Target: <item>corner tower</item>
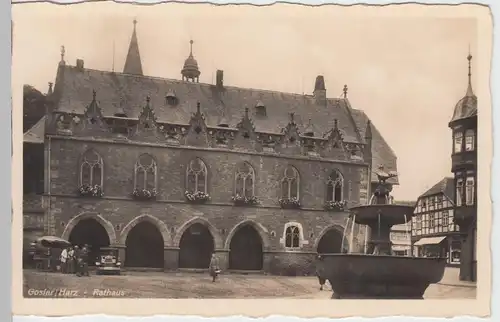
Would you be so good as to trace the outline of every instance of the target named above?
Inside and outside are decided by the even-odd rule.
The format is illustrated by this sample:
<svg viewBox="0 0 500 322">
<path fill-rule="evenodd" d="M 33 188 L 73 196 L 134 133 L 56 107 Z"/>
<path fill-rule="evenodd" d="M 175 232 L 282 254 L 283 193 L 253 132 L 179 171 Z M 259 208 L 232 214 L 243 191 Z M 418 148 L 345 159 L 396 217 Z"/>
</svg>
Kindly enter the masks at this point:
<svg viewBox="0 0 500 322">
<path fill-rule="evenodd" d="M 471 76 L 471 63 L 472 57 L 470 53 L 467 58 L 468 62 L 468 84 L 465 96 L 456 104 L 452 118 L 448 125 L 452 130 L 453 143 L 452 144 L 452 171 L 454 175 L 454 182 L 455 188 L 454 201 L 455 205 L 453 219 L 455 224 L 459 225 L 462 237 L 462 242 L 460 262 L 460 280 L 475 281 L 477 268 L 476 253 L 477 203 L 477 150 L 478 146 L 477 135 L 477 98 L 472 89 Z"/>
</svg>

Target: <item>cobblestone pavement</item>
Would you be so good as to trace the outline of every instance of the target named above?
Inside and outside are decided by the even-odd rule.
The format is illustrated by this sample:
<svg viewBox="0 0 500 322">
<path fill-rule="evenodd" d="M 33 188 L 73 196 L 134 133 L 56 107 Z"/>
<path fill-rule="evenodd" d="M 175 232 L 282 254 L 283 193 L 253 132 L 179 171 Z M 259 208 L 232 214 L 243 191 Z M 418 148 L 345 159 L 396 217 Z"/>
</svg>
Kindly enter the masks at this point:
<svg viewBox="0 0 500 322">
<path fill-rule="evenodd" d="M 32 293 L 43 290 L 52 291 L 41 297 L 55 297 L 62 296 L 85 297 L 113 297 L 122 296 L 130 298 L 280 298 L 329 299 L 332 291 L 327 286 L 324 291 L 320 291 L 316 277 L 290 277 L 255 275 L 222 275 L 216 283 L 212 283 L 208 274 L 141 272 L 127 272 L 120 276 L 101 276 L 79 277 L 57 273 L 48 273 L 25 270 L 23 284 L 25 297 L 40 297 Z M 457 298 L 476 298 L 476 288 L 470 287 L 442 285 L 437 284 L 430 286 L 425 294 L 424 298 L 442 298 L 446 299 Z M 73 293 L 60 292 L 61 288 Z"/>
</svg>

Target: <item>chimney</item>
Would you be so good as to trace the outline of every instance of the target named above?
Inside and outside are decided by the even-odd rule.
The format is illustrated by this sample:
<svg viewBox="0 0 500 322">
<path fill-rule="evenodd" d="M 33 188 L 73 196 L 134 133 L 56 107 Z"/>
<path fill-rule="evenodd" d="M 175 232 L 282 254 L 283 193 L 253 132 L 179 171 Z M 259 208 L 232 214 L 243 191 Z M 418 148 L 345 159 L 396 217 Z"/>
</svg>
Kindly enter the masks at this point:
<svg viewBox="0 0 500 322">
<path fill-rule="evenodd" d="M 314 91 L 313 95 L 316 100 L 316 104 L 321 105 L 326 105 L 326 91 L 324 78 L 322 75 L 318 75 L 316 78 Z"/>
<path fill-rule="evenodd" d="M 224 87 L 223 82 L 223 71 L 221 70 L 217 70 L 216 73 L 216 87 L 220 89 L 222 89 Z"/>
<path fill-rule="evenodd" d="M 83 70 L 84 68 L 84 60 L 80 59 L 77 59 L 76 64 L 76 68 L 79 70 Z"/>
</svg>

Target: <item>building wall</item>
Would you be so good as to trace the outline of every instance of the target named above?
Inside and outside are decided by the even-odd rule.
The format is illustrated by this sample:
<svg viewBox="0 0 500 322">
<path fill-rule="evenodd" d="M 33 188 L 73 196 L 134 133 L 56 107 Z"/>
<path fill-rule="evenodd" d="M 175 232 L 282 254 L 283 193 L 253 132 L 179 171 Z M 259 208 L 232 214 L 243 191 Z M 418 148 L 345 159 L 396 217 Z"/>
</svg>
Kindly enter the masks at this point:
<svg viewBox="0 0 500 322">
<path fill-rule="evenodd" d="M 292 270 L 297 274 L 307 274 L 313 271 L 312 263 L 320 237 L 330 228 L 334 227 L 342 232 L 345 226 L 346 213 L 324 211 L 327 178 L 333 169 L 339 170 L 344 176 L 344 199 L 349 199 L 353 205 L 359 201 L 360 170 L 364 168 L 359 165 L 328 162 L 317 160 L 300 160 L 282 157 L 223 152 L 206 149 L 194 149 L 155 147 L 138 144 L 116 144 L 53 138 L 50 141 L 50 168 L 46 171 L 50 180 L 50 202 L 47 221 L 49 232 L 67 238 L 78 218 L 95 217 L 104 225 L 112 239 L 111 243 L 121 246 L 125 243 L 126 235 L 122 230 L 138 222 L 137 217 L 153 222 L 163 234 L 165 251 L 165 268 L 176 268 L 179 243 L 182 234 L 190 223 L 200 222 L 209 227 L 215 242 L 215 248 L 220 254 L 221 261 L 226 263 L 230 232 L 241 222 L 250 221 L 258 230 L 264 243 L 264 269 L 279 274 Z M 91 148 L 100 153 L 104 162 L 104 196 L 100 198 L 83 198 L 78 196 L 80 155 Z M 144 202 L 133 200 L 130 195 L 133 190 L 134 164 L 138 157 L 146 152 L 155 157 L 158 168 L 158 200 Z M 184 195 L 186 166 L 195 157 L 202 158 L 208 169 L 208 192 L 212 199 L 204 205 L 186 204 Z M 261 203 L 258 207 L 234 207 L 231 199 L 234 189 L 234 177 L 236 165 L 245 160 L 253 166 L 256 173 L 255 194 Z M 280 182 L 286 165 L 293 165 L 300 172 L 300 192 L 302 209 L 282 209 L 277 202 L 281 195 Z M 299 250 L 285 250 L 283 237 L 285 226 L 289 222 L 297 222 L 302 228 L 303 241 Z M 356 229 L 356 240 L 363 240 L 362 230 Z"/>
</svg>

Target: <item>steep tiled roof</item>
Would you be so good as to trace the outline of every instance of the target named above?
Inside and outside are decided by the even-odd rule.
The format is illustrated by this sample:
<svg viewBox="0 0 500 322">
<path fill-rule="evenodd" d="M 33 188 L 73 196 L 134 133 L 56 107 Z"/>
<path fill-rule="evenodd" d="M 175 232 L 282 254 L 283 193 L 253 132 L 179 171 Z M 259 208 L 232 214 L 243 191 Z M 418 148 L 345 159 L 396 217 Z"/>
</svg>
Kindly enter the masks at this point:
<svg viewBox="0 0 500 322">
<path fill-rule="evenodd" d="M 445 177 L 432 187 L 419 197 L 422 197 L 434 195 L 441 193 L 445 193 L 444 194 L 453 201 L 454 195 L 454 179 L 450 177 Z"/>
<path fill-rule="evenodd" d="M 394 152 L 373 123 L 371 123 L 372 137 L 372 155 L 373 159 L 372 166 L 372 170 L 376 169 L 383 164 L 385 171 L 397 171 L 397 158 Z M 359 135 L 364 143 L 364 140 L 366 128 L 366 124 L 368 117 L 363 111 L 350 108 L 350 111 L 354 122 L 359 132 Z M 395 177 L 389 179 L 388 182 L 397 184 L 399 178 Z M 376 174 L 372 171 L 372 182 L 377 181 L 378 179 Z"/>
<path fill-rule="evenodd" d="M 23 137 L 23 141 L 24 143 L 28 143 L 43 144 L 44 142 L 45 128 L 45 124 L 46 116 L 43 116 L 34 126 L 24 133 Z"/>
<path fill-rule="evenodd" d="M 226 86 L 222 90 L 215 85 L 183 81 L 78 68 L 66 65 L 60 67 L 59 78 L 60 97 L 57 109 L 63 112 L 82 114 L 92 99 L 92 91 L 96 89 L 98 102 L 104 116 L 112 116 L 119 111 L 120 105 L 128 118 L 137 118 L 145 105 L 147 96 L 150 95 L 150 104 L 160 122 L 183 124 L 188 124 L 192 115 L 196 110 L 197 101 L 201 103 L 201 110 L 205 117 L 208 126 L 217 126 L 222 116 L 227 120 L 230 126 L 234 127 L 241 119 L 247 106 L 257 132 L 280 133 L 290 120 L 289 114 L 294 112 L 294 119 L 302 133 L 306 129 L 310 118 L 315 130 L 315 136 L 320 136 L 333 128 L 335 119 L 338 119 L 338 127 L 343 134 L 344 141 L 354 143 L 363 143 L 364 132 L 368 118 L 364 112 L 352 109 L 346 99 L 327 99 L 327 106 L 317 105 L 314 96 Z M 382 163 L 388 171 L 397 171 L 396 156 L 373 124 L 373 166 L 377 167 Z M 165 98 L 168 93 L 175 93 L 178 102 L 174 105 L 168 105 Z M 266 114 L 256 113 L 257 104 L 266 106 Z M 373 175 L 371 180 L 377 180 Z"/>
<path fill-rule="evenodd" d="M 473 116 L 477 116 L 477 98 L 473 91 L 471 81 L 471 64 L 472 56 L 469 54 L 467 58 L 469 62 L 468 82 L 468 86 L 466 91 L 466 95 L 456 104 L 452 118 L 450 122 L 454 122 L 458 120 L 468 118 Z"/>
</svg>

